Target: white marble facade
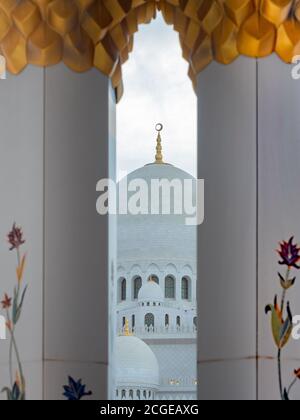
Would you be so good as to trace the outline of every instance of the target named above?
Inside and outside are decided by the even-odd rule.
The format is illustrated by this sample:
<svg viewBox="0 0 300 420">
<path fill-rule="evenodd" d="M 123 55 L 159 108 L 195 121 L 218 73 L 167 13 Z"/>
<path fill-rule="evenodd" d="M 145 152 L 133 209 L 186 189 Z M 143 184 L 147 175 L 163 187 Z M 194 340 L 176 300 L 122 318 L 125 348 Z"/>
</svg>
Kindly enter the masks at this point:
<svg viewBox="0 0 300 420">
<path fill-rule="evenodd" d="M 151 399 L 178 399 L 183 400 L 196 399 L 197 385 L 197 350 L 196 346 L 197 326 L 196 293 L 196 228 L 184 225 L 184 216 L 164 215 L 123 215 L 118 217 L 118 266 L 116 302 L 117 322 L 117 334 L 121 336 L 125 334 L 128 327 L 131 333 L 145 343 L 153 353 L 158 362 L 159 374 L 159 384 L 151 395 Z M 190 175 L 171 165 L 151 164 L 141 168 L 130 174 L 127 179 L 128 183 L 134 179 L 144 179 L 149 186 L 152 179 L 163 179 L 174 180 L 193 179 Z M 119 399 L 145 399 L 142 392 L 136 393 L 139 388 L 138 384 L 129 382 L 121 392 L 119 382 L 124 385 L 124 379 L 117 375 L 116 379 Z M 140 369 L 136 365 L 136 374 Z M 121 356 L 117 353 L 116 358 Z"/>
</svg>

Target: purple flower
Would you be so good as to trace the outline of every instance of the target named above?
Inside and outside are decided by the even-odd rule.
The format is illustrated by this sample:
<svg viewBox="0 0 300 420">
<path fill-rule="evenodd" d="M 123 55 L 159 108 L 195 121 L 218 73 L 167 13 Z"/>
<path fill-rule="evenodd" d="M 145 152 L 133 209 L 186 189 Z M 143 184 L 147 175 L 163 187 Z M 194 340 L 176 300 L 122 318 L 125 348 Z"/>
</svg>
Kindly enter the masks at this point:
<svg viewBox="0 0 300 420">
<path fill-rule="evenodd" d="M 300 249 L 297 244 L 293 244 L 294 238 L 292 236 L 288 242 L 284 241 L 280 243 L 280 250 L 277 251 L 282 260 L 283 261 L 279 261 L 280 266 L 281 265 L 285 265 L 291 268 L 293 267 L 300 270 L 300 266 L 297 264 L 300 260 Z"/>
<path fill-rule="evenodd" d="M 11 232 L 7 235 L 8 243 L 11 245 L 10 250 L 11 251 L 18 248 L 25 243 L 25 240 L 23 238 L 23 233 L 21 228 L 16 226 L 16 223 L 14 223 Z"/>
<path fill-rule="evenodd" d="M 92 395 L 92 391 L 86 392 L 86 385 L 82 385 L 82 380 L 75 381 L 70 375 L 68 379 L 69 383 L 69 384 L 63 387 L 64 391 L 64 396 L 70 401 L 74 401 L 81 400 L 83 397 Z"/>
</svg>

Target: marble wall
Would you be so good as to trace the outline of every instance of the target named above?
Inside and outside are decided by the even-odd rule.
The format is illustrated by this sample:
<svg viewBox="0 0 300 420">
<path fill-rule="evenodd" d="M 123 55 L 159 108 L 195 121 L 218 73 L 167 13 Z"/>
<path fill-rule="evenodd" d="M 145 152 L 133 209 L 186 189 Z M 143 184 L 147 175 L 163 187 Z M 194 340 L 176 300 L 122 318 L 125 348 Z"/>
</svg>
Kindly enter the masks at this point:
<svg viewBox="0 0 300 420">
<path fill-rule="evenodd" d="M 108 241 L 109 225 L 113 236 L 114 231 L 113 220 L 96 214 L 96 182 L 102 178 L 114 177 L 115 143 L 115 109 L 114 100 L 108 79 L 95 70 L 80 75 L 70 71 L 63 64 L 44 70 L 30 67 L 18 77 L 9 76 L 0 86 L 1 111 L 0 116 L 1 135 L 0 172 L 1 193 L 0 226 L 1 243 L 0 250 L 1 274 L 0 294 L 11 293 L 15 280 L 15 262 L 13 253 L 9 253 L 5 237 L 15 220 L 23 229 L 26 238 L 27 262 L 24 281 L 29 284 L 21 320 L 16 331 L 20 352 L 24 366 L 28 399 L 61 399 L 64 385 L 70 375 L 76 379 L 81 378 L 93 392 L 93 399 L 107 398 L 108 392 L 108 353 L 113 351 L 109 337 L 109 290 L 114 260 L 114 240 Z M 8 384 L 8 341 L 0 341 L 0 388 Z"/>
<path fill-rule="evenodd" d="M 199 399 L 280 399 L 277 365 L 277 350 L 272 335 L 270 317 L 265 314 L 265 305 L 273 303 L 274 296 L 281 293 L 277 271 L 283 268 L 278 266 L 279 257 L 275 251 L 279 241 L 288 240 L 292 234 L 300 242 L 299 221 L 299 208 L 300 144 L 299 140 L 300 124 L 298 114 L 300 83 L 292 79 L 290 67 L 274 56 L 256 61 L 241 57 L 228 67 L 213 63 L 199 77 L 198 83 L 199 113 L 199 178 L 205 178 L 206 186 L 205 208 L 206 216 L 204 225 L 199 228 L 198 238 L 199 242 L 198 257 L 200 281 L 198 287 L 199 327 L 198 360 L 199 366 Z M 300 344 L 291 339 L 283 352 L 283 382 L 287 387 L 295 377 L 293 370 L 298 368 Z M 300 311 L 300 285 L 296 284 L 288 295 L 294 314 Z M 300 397 L 299 385 L 292 398 Z"/>
</svg>

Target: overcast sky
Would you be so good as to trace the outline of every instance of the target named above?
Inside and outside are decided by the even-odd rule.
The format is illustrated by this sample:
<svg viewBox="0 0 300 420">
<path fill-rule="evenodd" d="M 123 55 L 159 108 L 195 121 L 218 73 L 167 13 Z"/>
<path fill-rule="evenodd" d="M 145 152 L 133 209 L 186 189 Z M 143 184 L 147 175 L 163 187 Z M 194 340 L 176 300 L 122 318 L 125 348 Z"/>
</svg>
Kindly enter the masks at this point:
<svg viewBox="0 0 300 420">
<path fill-rule="evenodd" d="M 117 109 L 118 173 L 119 177 L 150 162 L 154 161 L 156 141 L 155 125 L 160 122 L 165 126 L 162 134 L 164 160 L 183 169 L 196 177 L 197 117 L 197 99 L 190 80 L 187 75 L 188 63 L 183 59 L 177 33 L 170 26 L 166 25 L 160 14 L 150 25 L 142 25 L 135 37 L 134 49 L 129 60 L 123 67 L 125 93 Z"/>
</svg>

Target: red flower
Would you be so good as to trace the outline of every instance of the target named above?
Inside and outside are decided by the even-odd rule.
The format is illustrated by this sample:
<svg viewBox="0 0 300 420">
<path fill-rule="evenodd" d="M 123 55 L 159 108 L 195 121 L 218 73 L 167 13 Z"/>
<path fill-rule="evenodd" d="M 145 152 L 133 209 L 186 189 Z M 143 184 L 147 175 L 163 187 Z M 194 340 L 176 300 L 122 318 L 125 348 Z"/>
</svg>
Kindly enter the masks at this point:
<svg viewBox="0 0 300 420">
<path fill-rule="evenodd" d="M 297 378 L 300 379 L 300 369 L 296 370 L 295 369 L 294 373 Z"/>
<path fill-rule="evenodd" d="M 9 298 L 7 294 L 5 294 L 4 299 L 1 303 L 3 309 L 9 309 L 11 306 L 12 298 Z"/>
<path fill-rule="evenodd" d="M 279 261 L 279 264 L 288 266 L 289 268 L 293 267 L 300 270 L 300 266 L 296 264 L 300 261 L 300 249 L 297 244 L 293 244 L 294 237 L 291 237 L 289 241 L 288 242 L 284 241 L 280 243 L 280 250 L 277 251 L 280 256 L 282 259 L 282 261 Z"/>
<path fill-rule="evenodd" d="M 16 226 L 16 223 L 14 223 L 11 231 L 7 236 L 9 244 L 11 245 L 10 250 L 18 249 L 19 247 L 25 243 L 25 241 L 23 238 L 23 233 L 21 228 Z"/>
</svg>

